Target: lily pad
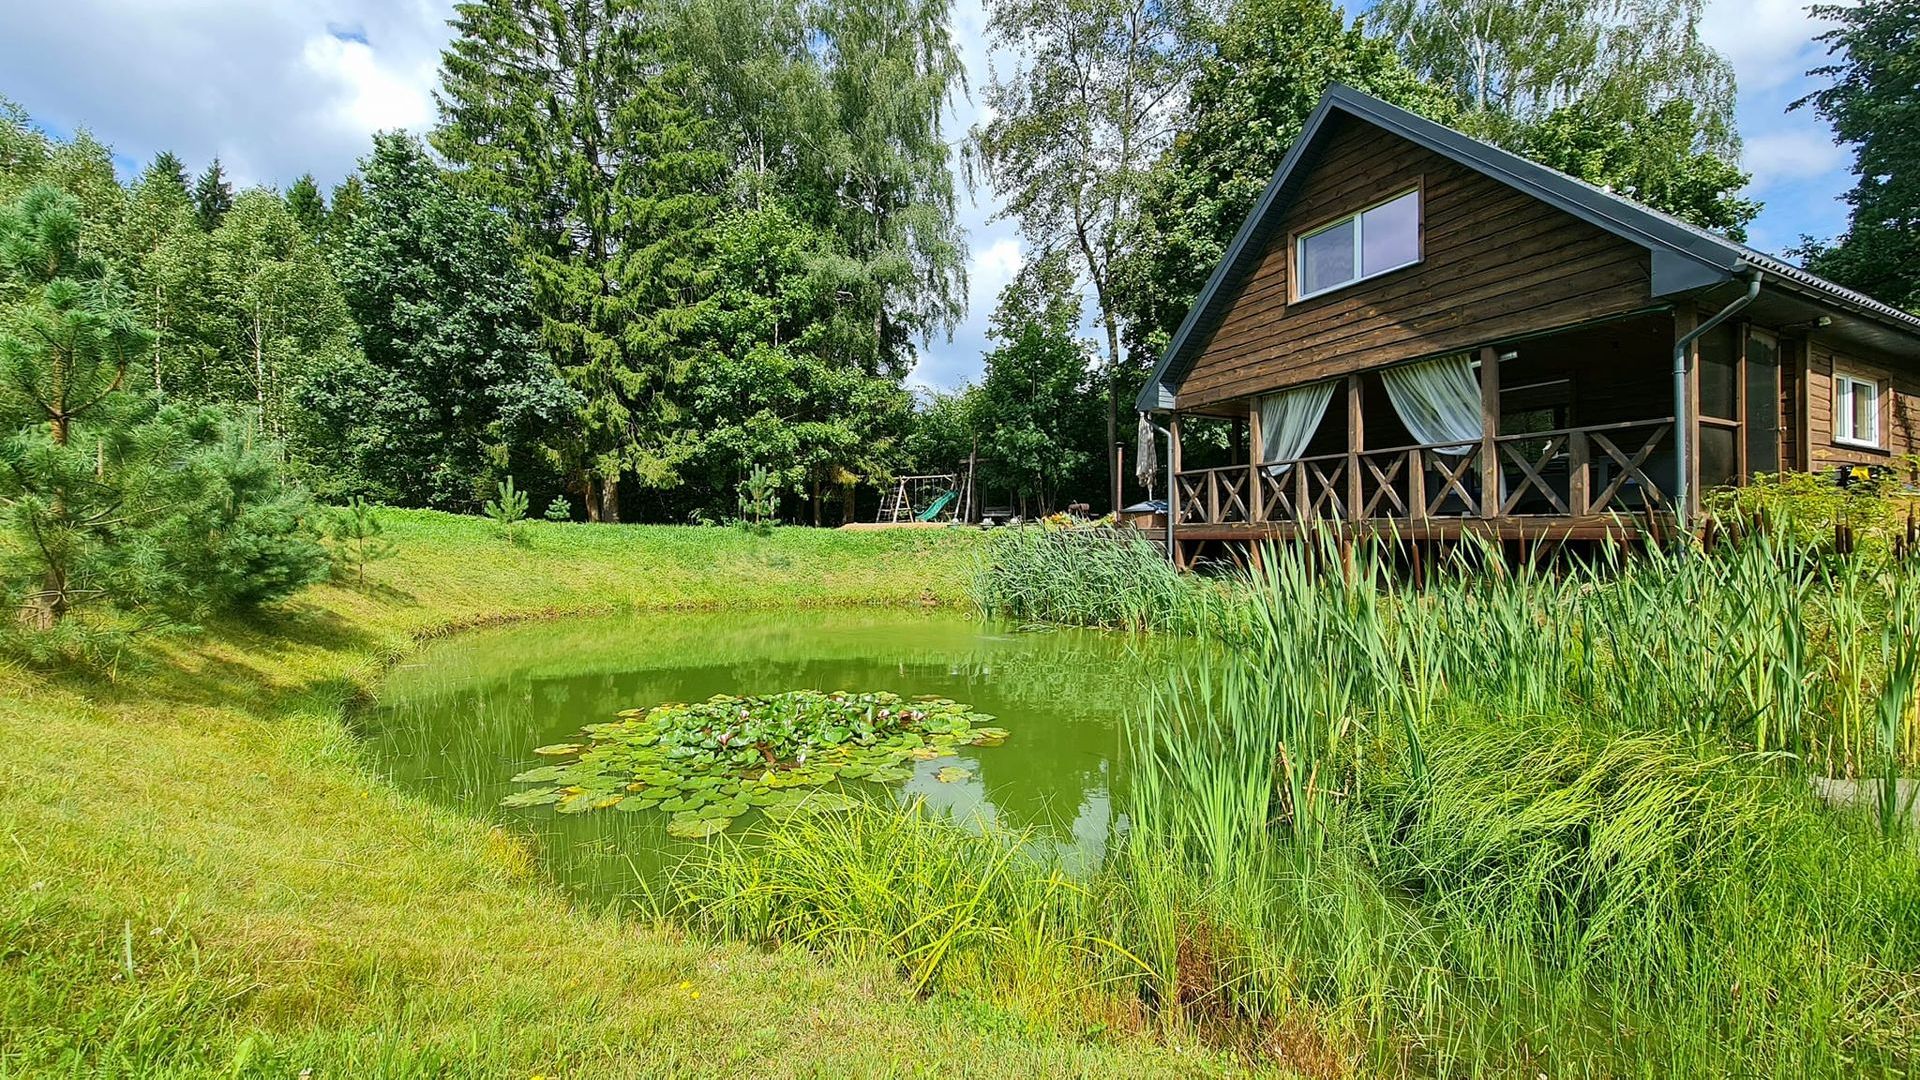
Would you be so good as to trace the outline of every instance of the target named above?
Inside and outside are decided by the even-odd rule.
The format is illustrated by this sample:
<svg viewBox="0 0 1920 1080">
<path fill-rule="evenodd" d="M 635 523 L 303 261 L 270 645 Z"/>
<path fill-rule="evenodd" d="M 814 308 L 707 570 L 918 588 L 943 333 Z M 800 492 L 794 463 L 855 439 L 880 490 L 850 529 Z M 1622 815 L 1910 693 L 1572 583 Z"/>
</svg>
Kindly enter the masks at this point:
<svg viewBox="0 0 1920 1080">
<path fill-rule="evenodd" d="M 970 778 L 973 774 L 972 770 L 957 766 L 949 766 L 939 769 L 934 778 L 943 783 L 951 783 Z"/>
<path fill-rule="evenodd" d="M 633 813 L 655 808 L 672 815 L 678 835 L 710 834 L 707 823 L 730 821 L 757 807 L 772 813 L 797 809 L 832 810 L 859 803 L 832 786 L 845 781 L 896 783 L 912 776 L 912 763 L 950 757 L 959 745 L 990 745 L 1006 736 L 1004 729 L 982 726 L 994 719 L 948 699 L 929 696 L 909 700 L 887 693 L 796 691 L 759 697 L 719 695 L 695 704 L 670 703 L 621 711 L 615 720 L 586 726 L 579 740 L 539 747 L 535 752 L 556 761 L 523 771 L 514 779 L 540 787 L 506 797 L 503 804 L 516 807 L 551 805 L 564 814 L 611 808 Z M 936 774 L 948 783 L 971 774 L 971 770 L 951 766 Z"/>
<path fill-rule="evenodd" d="M 702 818 L 683 818 L 677 817 L 668 823 L 666 830 L 670 836 L 685 839 L 701 839 L 713 836 L 723 831 L 731 825 L 733 819 L 724 817 Z"/>
</svg>

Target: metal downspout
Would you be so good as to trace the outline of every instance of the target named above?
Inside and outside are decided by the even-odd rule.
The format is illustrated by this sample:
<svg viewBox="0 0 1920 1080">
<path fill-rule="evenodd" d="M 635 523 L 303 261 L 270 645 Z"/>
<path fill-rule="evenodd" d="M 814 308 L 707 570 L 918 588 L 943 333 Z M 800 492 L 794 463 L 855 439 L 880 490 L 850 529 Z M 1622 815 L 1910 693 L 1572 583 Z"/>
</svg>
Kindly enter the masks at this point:
<svg viewBox="0 0 1920 1080">
<path fill-rule="evenodd" d="M 1676 479 L 1675 492 L 1676 518 L 1682 530 L 1686 529 L 1691 494 L 1688 483 L 1690 471 L 1688 456 L 1690 448 L 1688 414 L 1688 360 L 1691 348 L 1695 341 L 1750 304 L 1757 298 L 1761 285 L 1762 273 L 1752 269 L 1746 293 L 1730 302 L 1727 306 L 1677 340 L 1674 348 L 1672 369 L 1676 444 Z M 1738 273 L 1748 269 L 1744 261 L 1735 264 L 1734 271 Z"/>
<path fill-rule="evenodd" d="M 1146 419 L 1151 428 L 1166 437 L 1167 517 L 1165 530 L 1166 554 L 1170 562 L 1177 564 L 1175 549 L 1174 520 L 1174 500 L 1172 494 L 1176 481 L 1173 472 L 1173 437 L 1170 430 L 1154 422 L 1149 414 L 1143 412 L 1142 416 Z"/>
</svg>

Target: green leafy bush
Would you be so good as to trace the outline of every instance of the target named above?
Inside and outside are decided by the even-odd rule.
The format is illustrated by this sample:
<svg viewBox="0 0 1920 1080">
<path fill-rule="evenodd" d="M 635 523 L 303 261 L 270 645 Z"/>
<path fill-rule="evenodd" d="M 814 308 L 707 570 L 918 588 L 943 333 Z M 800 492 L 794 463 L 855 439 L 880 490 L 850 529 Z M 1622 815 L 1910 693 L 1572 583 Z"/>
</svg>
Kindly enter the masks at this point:
<svg viewBox="0 0 1920 1080">
<path fill-rule="evenodd" d="M 1893 462 L 1891 471 L 1879 473 L 1860 468 L 1843 487 L 1830 473 L 1802 473 L 1758 474 L 1745 486 L 1719 489 L 1707 495 L 1706 506 L 1723 528 L 1742 529 L 1758 526 L 1776 531 L 1795 547 L 1829 552 L 1843 544 L 1870 555 L 1885 555 L 1905 539 L 1916 514 L 1916 495 L 1899 478 L 1915 474 L 1920 458 L 1910 457 Z"/>
</svg>

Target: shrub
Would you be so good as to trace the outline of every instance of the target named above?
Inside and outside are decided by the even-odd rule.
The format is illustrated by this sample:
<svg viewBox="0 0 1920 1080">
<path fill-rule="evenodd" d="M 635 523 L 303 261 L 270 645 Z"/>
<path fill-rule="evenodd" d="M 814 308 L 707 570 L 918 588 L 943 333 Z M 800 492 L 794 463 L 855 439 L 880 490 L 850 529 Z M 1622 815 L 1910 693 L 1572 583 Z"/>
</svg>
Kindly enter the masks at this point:
<svg viewBox="0 0 1920 1080">
<path fill-rule="evenodd" d="M 1707 509 L 1727 527 L 1738 529 L 1758 525 L 1782 534 L 1792 546 L 1829 552 L 1842 543 L 1873 556 L 1887 555 L 1895 546 L 1907 543 L 1909 530 L 1915 523 L 1916 495 L 1898 479 L 1920 468 L 1920 457 L 1909 456 L 1890 471 L 1861 470 L 1843 486 L 1829 473 L 1802 473 L 1758 474 L 1745 486 L 1715 490 L 1706 497 Z"/>
</svg>

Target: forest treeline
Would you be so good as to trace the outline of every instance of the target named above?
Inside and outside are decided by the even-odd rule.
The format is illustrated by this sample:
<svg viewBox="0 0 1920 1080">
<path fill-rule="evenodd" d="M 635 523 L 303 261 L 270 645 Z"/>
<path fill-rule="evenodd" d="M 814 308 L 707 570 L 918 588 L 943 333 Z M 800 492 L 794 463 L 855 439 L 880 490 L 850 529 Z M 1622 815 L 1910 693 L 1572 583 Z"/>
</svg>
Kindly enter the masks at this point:
<svg viewBox="0 0 1920 1080">
<path fill-rule="evenodd" d="M 73 200 L 80 249 L 123 294 L 141 329 L 140 388 L 156 405 L 219 409 L 272 453 L 285 477 L 321 498 L 475 511 L 509 475 L 534 505 L 597 521 L 718 521 L 737 514 L 743 480 L 759 468 L 772 477 L 784 519 L 830 523 L 861 513 L 891 476 L 978 461 L 982 498 L 1036 512 L 1080 500 L 1107 507 L 1110 461 L 1142 379 L 1328 83 L 1337 80 L 1737 238 L 1760 207 L 1744 196 L 1731 67 L 1699 39 L 1701 0 L 1383 0 L 1352 22 L 1328 0 L 989 0 L 987 32 L 998 58 L 985 85 L 968 86 L 945 0 L 476 0 L 456 5 L 431 131 L 380 133 L 348 178 L 326 191 L 311 178 L 236 192 L 217 160 L 192 169 L 169 152 L 122 177 L 110 149 L 84 132 L 55 139 L 10 104 L 0 111 L 0 205 L 52 188 Z M 1914 95 L 1889 73 L 1912 61 L 1913 4 L 1882 0 L 1835 11 L 1830 89 L 1809 99 L 1870 164 L 1847 236 L 1800 252 L 1824 273 L 1914 305 L 1911 219 L 1913 171 L 1871 118 Z M 996 302 L 981 380 L 955 391 L 915 395 L 907 380 L 919 356 L 965 317 L 967 248 L 957 215 L 964 177 L 1019 225 L 1027 260 Z M 989 108 L 980 126 L 958 131 L 955 109 L 970 96 Z"/>
</svg>

